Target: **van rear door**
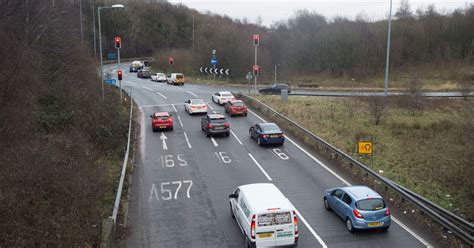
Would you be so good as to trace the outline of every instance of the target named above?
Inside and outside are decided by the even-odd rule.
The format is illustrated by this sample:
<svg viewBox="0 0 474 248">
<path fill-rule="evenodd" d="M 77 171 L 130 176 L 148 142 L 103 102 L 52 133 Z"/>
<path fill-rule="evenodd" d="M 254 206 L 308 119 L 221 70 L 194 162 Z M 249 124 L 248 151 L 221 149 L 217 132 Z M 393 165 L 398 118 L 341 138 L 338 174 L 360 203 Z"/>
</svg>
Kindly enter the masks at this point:
<svg viewBox="0 0 474 248">
<path fill-rule="evenodd" d="M 294 244 L 294 228 L 292 222 L 292 217 L 290 211 L 285 211 L 283 212 L 271 212 L 260 214 L 258 216 L 257 223 L 256 238 L 256 242 L 257 246 L 274 246 L 279 245 Z"/>
</svg>

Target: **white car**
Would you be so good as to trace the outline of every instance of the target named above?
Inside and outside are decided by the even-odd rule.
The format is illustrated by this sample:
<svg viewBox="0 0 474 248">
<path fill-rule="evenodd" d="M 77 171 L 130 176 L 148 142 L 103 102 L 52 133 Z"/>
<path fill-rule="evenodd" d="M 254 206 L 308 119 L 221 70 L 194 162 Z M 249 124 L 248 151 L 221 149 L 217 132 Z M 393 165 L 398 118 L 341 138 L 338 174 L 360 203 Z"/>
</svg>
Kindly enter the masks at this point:
<svg viewBox="0 0 474 248">
<path fill-rule="evenodd" d="M 213 95 L 212 96 L 212 101 L 220 105 L 223 105 L 229 101 L 237 99 L 231 94 L 233 93 L 226 91 L 222 91 L 224 92 L 218 92 Z"/>
<path fill-rule="evenodd" d="M 203 99 L 192 99 L 185 101 L 185 110 L 191 115 L 197 113 L 207 114 L 208 108 L 206 103 L 205 103 Z"/>
<path fill-rule="evenodd" d="M 160 82 L 167 82 L 167 79 L 165 74 L 161 73 L 156 73 L 151 76 L 151 81 Z"/>
<path fill-rule="evenodd" d="M 229 195 L 230 207 L 230 214 L 236 221 L 245 239 L 245 247 L 264 247 L 287 246 L 297 247 L 298 243 L 299 232 L 298 231 L 298 218 L 295 209 L 291 203 L 274 184 L 268 183 L 257 183 L 238 186 L 233 193 Z"/>
</svg>

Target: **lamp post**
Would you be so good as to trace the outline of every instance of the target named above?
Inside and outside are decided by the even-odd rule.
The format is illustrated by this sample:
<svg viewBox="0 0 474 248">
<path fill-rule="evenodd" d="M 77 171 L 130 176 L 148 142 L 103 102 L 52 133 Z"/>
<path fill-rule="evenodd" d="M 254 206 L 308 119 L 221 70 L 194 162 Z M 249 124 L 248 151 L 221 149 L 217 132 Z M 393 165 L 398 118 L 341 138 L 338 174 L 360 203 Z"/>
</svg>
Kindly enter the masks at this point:
<svg viewBox="0 0 474 248">
<path fill-rule="evenodd" d="M 120 4 L 116 4 L 109 7 L 98 7 L 98 20 L 99 34 L 99 38 L 100 56 L 100 68 L 102 84 L 102 100 L 106 99 L 105 98 L 104 94 L 104 84 L 103 61 L 103 57 L 101 35 L 101 25 L 100 12 L 102 9 L 119 8 L 124 8 L 124 5 Z"/>
<path fill-rule="evenodd" d="M 274 84 L 278 83 L 277 82 L 277 69 L 280 65 L 279 64 L 275 64 L 274 67 Z"/>
<path fill-rule="evenodd" d="M 390 48 L 391 30 L 392 11 L 392 0 L 390 0 L 390 4 L 389 21 L 388 28 L 387 43 L 386 62 L 385 76 L 384 85 L 384 95 L 387 96 L 388 96 L 388 85 L 389 67 L 389 62 Z"/>
</svg>

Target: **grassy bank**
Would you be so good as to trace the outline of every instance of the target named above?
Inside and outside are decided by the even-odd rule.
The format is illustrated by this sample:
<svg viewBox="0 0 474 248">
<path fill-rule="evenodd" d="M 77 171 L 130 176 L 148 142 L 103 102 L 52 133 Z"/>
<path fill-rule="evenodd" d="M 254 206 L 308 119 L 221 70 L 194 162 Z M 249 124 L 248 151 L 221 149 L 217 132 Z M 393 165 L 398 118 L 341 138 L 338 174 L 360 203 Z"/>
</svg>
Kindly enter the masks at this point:
<svg viewBox="0 0 474 248">
<path fill-rule="evenodd" d="M 383 175 L 411 189 L 444 207 L 468 219 L 473 220 L 474 200 L 473 183 L 474 171 L 472 159 L 474 155 L 474 101 L 457 99 L 417 99 L 416 103 L 407 98 L 391 98 L 387 100 L 388 104 L 383 108 L 379 125 L 375 125 L 374 114 L 374 101 L 362 98 L 345 98 L 291 97 L 288 102 L 281 102 L 279 97 L 263 96 L 258 98 L 273 107 L 280 112 L 308 128 L 314 133 L 350 154 L 354 152 L 356 136 L 370 134 L 374 137 L 374 149 L 375 155 L 373 160 L 360 157 L 359 159 Z"/>
</svg>

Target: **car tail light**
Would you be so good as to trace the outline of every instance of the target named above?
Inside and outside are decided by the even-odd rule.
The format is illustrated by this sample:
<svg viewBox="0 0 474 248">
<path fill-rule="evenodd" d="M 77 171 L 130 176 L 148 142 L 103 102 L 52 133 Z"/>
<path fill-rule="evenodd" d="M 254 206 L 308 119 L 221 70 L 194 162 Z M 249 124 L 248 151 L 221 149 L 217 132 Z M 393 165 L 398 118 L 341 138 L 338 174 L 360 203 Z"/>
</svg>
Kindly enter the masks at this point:
<svg viewBox="0 0 474 248">
<path fill-rule="evenodd" d="M 208 129 L 212 129 L 213 128 L 213 124 L 208 123 L 210 124 L 208 124 Z"/>
<path fill-rule="evenodd" d="M 293 221 L 294 221 L 294 225 L 295 235 L 298 235 L 298 221 L 297 216 L 295 211 L 293 211 L 294 216 Z"/>
<path fill-rule="evenodd" d="M 229 123 L 224 123 L 224 125 L 226 128 L 229 127 Z"/>
<path fill-rule="evenodd" d="M 385 216 L 390 216 L 391 214 L 391 212 L 389 208 L 387 207 L 386 211 L 385 212 Z"/>
<path fill-rule="evenodd" d="M 251 238 L 254 239 L 255 239 L 255 230 L 256 224 L 255 220 L 256 216 L 254 215 L 252 216 L 251 227 Z"/>
<path fill-rule="evenodd" d="M 356 209 L 354 209 L 353 212 L 354 216 L 358 218 L 362 219 L 363 217 L 360 212 Z"/>
<path fill-rule="evenodd" d="M 172 117 L 171 119 L 170 117 L 168 120 L 169 123 L 172 123 L 173 121 Z"/>
<path fill-rule="evenodd" d="M 264 134 L 263 133 L 262 138 L 266 138 L 265 139 L 269 137 L 268 135 Z"/>
<path fill-rule="evenodd" d="M 192 109 L 193 107 L 193 109 L 197 107 L 195 106 L 191 106 Z"/>
</svg>

